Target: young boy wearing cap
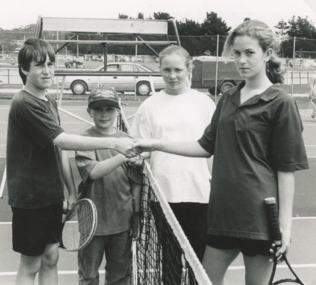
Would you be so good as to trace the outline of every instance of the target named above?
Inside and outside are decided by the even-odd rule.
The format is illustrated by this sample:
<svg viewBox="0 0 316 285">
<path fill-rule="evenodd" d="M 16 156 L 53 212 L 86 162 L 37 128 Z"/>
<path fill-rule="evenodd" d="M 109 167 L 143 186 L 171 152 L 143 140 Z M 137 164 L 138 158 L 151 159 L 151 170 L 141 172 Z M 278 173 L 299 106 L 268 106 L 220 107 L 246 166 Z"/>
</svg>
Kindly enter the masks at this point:
<svg viewBox="0 0 316 285">
<path fill-rule="evenodd" d="M 65 133 L 61 126 L 56 101 L 46 92 L 53 82 L 54 72 L 55 54 L 53 49 L 48 42 L 37 38 L 31 38 L 26 40 L 18 55 L 19 72 L 25 88 L 18 93 L 12 99 L 8 122 L 7 145 L 7 183 L 9 200 L 12 210 L 12 230 L 13 250 L 21 254 L 16 283 L 22 285 L 33 284 L 37 273 L 39 277 L 39 284 L 57 284 L 58 244 L 62 226 L 62 218 L 64 195 L 64 182 L 68 189 L 68 210 L 77 199 L 67 154 L 60 149 L 87 150 L 105 148 L 114 148 L 127 155 L 131 155 L 133 151 L 128 150 L 133 141 L 128 138 L 92 138 Z"/>
<path fill-rule="evenodd" d="M 88 198 L 94 201 L 96 205 L 98 216 L 98 223 L 95 235 L 89 244 L 78 253 L 79 280 L 79 284 L 98 284 L 99 280 L 99 276 L 98 271 L 104 255 L 106 260 L 106 284 L 130 284 L 132 255 L 131 250 L 132 237 L 130 233 L 133 215 L 133 206 L 138 213 L 139 207 L 139 196 L 141 180 L 141 170 L 142 160 L 138 161 L 139 158 L 128 159 L 123 155 L 112 149 L 102 149 L 93 151 L 76 151 L 76 155 L 75 160 L 82 179 L 79 189 L 79 194 L 81 198 Z M 120 109 L 118 97 L 115 91 L 102 86 L 92 91 L 89 97 L 87 110 L 95 125 L 87 130 L 83 135 L 94 137 L 107 137 L 114 138 L 129 137 L 129 135 L 119 130 L 115 126 L 116 120 Z"/>
</svg>

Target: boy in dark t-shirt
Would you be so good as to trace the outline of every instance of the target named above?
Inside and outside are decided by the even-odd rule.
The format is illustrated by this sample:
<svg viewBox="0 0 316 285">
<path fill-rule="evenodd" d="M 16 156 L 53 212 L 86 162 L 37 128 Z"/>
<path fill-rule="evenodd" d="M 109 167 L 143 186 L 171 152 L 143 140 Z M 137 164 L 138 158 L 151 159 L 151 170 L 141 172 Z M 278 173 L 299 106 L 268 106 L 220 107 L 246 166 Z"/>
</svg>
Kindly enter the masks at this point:
<svg viewBox="0 0 316 285">
<path fill-rule="evenodd" d="M 128 149 L 133 141 L 129 138 L 92 138 L 65 133 L 61 127 L 56 101 L 46 94 L 46 89 L 51 86 L 54 75 L 54 68 L 55 56 L 53 48 L 45 41 L 35 38 L 26 40 L 18 55 L 19 73 L 25 86 L 12 100 L 8 121 L 7 152 L 7 180 L 9 200 L 13 214 L 12 222 L 13 238 L 13 250 L 21 253 L 20 263 L 16 284 L 32 284 L 37 273 L 39 273 L 39 284 L 57 284 L 58 245 L 61 228 L 64 195 L 63 188 L 64 182 L 69 190 L 68 201 L 68 210 L 76 200 L 76 194 L 71 171 L 67 155 L 60 149 L 86 150 L 112 148 L 128 156 L 136 155 L 137 151 Z"/>
</svg>

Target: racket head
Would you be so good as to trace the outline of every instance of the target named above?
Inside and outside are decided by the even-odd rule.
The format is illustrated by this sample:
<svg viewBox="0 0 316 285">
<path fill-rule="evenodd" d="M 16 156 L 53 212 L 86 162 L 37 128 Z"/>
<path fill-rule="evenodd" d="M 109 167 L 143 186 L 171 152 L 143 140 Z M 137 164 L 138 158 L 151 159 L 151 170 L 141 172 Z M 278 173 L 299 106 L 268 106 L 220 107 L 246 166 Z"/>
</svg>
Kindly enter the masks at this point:
<svg viewBox="0 0 316 285">
<path fill-rule="evenodd" d="M 292 274 L 292 278 L 283 278 L 273 282 L 272 285 L 285 284 L 297 284 L 306 285 L 298 276 L 293 269 L 290 264 L 288 260 L 286 255 L 283 256 L 284 261 L 286 264 L 289 270 Z"/>
<path fill-rule="evenodd" d="M 281 246 L 281 238 L 282 236 L 280 231 L 277 205 L 275 197 L 270 197 L 265 199 L 265 204 L 266 210 L 269 229 L 269 234 L 271 243 L 275 243 L 277 246 Z M 273 269 L 271 274 L 270 279 L 268 284 L 276 285 L 281 284 L 298 284 L 305 285 L 296 274 L 292 268 L 290 264 L 287 259 L 286 254 L 283 254 L 282 258 L 291 272 L 295 279 L 286 278 L 273 282 L 274 277 L 276 272 L 278 260 L 274 255 L 274 262 Z M 277 248 L 274 249 L 277 250 Z"/>
<path fill-rule="evenodd" d="M 305 283 L 301 283 L 300 281 L 292 279 L 283 279 L 272 283 L 272 285 L 285 284 L 285 285 L 288 284 L 292 284 L 290 285 L 297 284 L 305 285 Z"/>
<path fill-rule="evenodd" d="M 67 251 L 77 251 L 83 248 L 90 242 L 93 237 L 96 230 L 97 224 L 97 212 L 96 207 L 93 201 L 85 198 L 78 201 L 66 215 L 64 219 L 63 226 L 61 234 L 60 243 L 61 248 Z"/>
</svg>

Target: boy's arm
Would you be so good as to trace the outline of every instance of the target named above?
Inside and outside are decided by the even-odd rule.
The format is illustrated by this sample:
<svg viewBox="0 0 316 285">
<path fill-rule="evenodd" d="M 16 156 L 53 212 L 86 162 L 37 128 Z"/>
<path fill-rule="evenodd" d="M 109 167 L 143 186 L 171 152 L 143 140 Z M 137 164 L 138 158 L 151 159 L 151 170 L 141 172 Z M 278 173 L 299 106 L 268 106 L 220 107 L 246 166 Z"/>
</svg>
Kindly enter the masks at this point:
<svg viewBox="0 0 316 285">
<path fill-rule="evenodd" d="M 61 149 L 66 150 L 84 150 L 82 151 L 90 150 L 103 149 L 105 148 L 114 149 L 128 157 L 132 157 L 137 155 L 141 152 L 137 148 L 133 148 L 133 144 L 132 139 L 127 137 L 125 138 L 100 138 L 76 135 L 72 134 L 68 134 L 62 131 L 52 142 L 61 148 Z"/>
<path fill-rule="evenodd" d="M 91 180 L 95 180 L 107 175 L 114 171 L 117 168 L 123 164 L 128 160 L 125 156 L 121 154 L 118 154 L 108 159 L 98 162 L 93 168 L 90 173 L 90 176 Z"/>
<path fill-rule="evenodd" d="M 72 171 L 68 156 L 66 152 L 67 151 L 62 151 L 62 163 L 64 180 L 68 191 L 67 204 L 67 209 L 70 210 L 73 205 L 77 200 L 77 196 L 76 189 L 75 185 Z"/>
</svg>

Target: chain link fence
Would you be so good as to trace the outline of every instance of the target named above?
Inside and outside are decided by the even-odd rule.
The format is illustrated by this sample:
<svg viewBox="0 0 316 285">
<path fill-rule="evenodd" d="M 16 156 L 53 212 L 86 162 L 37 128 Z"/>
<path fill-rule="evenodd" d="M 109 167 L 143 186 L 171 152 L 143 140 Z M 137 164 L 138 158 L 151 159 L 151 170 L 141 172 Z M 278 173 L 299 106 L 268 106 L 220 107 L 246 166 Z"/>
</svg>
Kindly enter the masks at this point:
<svg viewBox="0 0 316 285">
<path fill-rule="evenodd" d="M 207 35 L 203 36 L 180 36 L 182 46 L 187 49 L 192 57 L 195 66 L 192 76 L 192 87 L 195 88 L 207 89 L 211 94 L 216 95 L 223 93 L 226 89 L 238 84 L 241 80 L 234 63 L 221 57 L 221 55 L 226 37 L 218 35 L 210 36 Z M 286 69 L 284 76 L 284 83 L 290 94 L 310 94 L 309 82 L 311 78 L 316 75 L 316 39 L 301 38 L 279 37 L 281 41 L 279 55 Z M 20 48 L 26 38 L 35 36 L 33 32 L 10 32 L 0 31 L 0 79 L 3 84 L 12 84 L 21 83 L 17 71 L 17 55 Z M 101 65 L 104 60 L 103 48 L 102 45 L 83 45 L 72 43 L 60 50 L 57 57 L 56 66 L 58 69 L 67 67 L 76 68 L 86 68 L 90 69 Z M 112 46 L 107 47 L 107 61 L 128 61 L 138 62 L 148 66 L 157 71 L 159 68 L 159 64 L 157 55 L 151 55 L 147 48 L 139 45 L 131 46 L 118 45 Z M 112 39 L 110 36 L 90 34 L 78 35 L 70 35 L 65 33 L 51 32 L 48 34 L 43 34 L 44 38 L 48 40 L 63 40 L 71 38 L 77 40 L 90 40 L 115 39 L 113 34 Z M 159 36 L 148 36 L 148 38 L 144 37 L 144 40 L 148 39 L 153 40 L 164 40 Z M 163 46 L 157 46 L 153 48 L 159 53 Z M 60 48 L 61 44 L 53 44 L 54 49 Z M 168 40 L 176 40 L 175 36 L 169 36 Z M 121 35 L 115 35 L 117 38 Z"/>
</svg>

